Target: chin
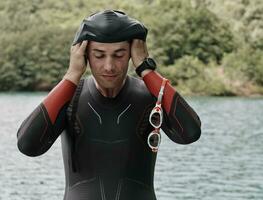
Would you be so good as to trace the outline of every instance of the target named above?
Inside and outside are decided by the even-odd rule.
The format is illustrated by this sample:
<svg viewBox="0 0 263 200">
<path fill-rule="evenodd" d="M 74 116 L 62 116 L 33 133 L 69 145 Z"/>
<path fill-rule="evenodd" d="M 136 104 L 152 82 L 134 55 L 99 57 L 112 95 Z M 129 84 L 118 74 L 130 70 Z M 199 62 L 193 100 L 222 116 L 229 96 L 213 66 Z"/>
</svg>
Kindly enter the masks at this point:
<svg viewBox="0 0 263 200">
<path fill-rule="evenodd" d="M 102 88 L 109 89 L 113 89 L 119 86 L 119 81 L 109 81 L 101 80 L 103 81 L 99 81 L 98 83 Z"/>
</svg>

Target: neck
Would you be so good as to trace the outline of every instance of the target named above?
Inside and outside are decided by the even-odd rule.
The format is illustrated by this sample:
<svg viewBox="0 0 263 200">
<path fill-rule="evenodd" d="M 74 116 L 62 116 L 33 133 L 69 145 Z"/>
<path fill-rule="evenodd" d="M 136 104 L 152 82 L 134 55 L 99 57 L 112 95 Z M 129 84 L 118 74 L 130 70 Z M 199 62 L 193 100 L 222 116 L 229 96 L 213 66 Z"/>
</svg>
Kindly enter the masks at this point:
<svg viewBox="0 0 263 200">
<path fill-rule="evenodd" d="M 98 89 L 101 94 L 105 97 L 113 98 L 116 97 L 124 85 L 127 77 L 123 80 L 123 81 L 118 87 L 112 88 L 104 88 L 99 85 L 95 79 L 94 78 L 96 87 Z"/>
</svg>

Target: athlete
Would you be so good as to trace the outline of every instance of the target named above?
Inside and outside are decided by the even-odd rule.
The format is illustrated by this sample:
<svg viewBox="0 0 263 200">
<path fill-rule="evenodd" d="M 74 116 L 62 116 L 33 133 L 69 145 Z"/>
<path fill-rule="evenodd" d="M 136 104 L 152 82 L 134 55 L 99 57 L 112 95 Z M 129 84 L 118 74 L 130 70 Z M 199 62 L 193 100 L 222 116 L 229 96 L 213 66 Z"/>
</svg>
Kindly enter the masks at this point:
<svg viewBox="0 0 263 200">
<path fill-rule="evenodd" d="M 46 152 L 60 135 L 61 137 L 62 148 L 66 182 L 64 200 L 156 200 L 153 182 L 156 157 L 160 141 L 160 128 L 173 141 L 180 144 L 189 144 L 199 139 L 201 132 L 201 122 L 196 113 L 170 84 L 168 80 L 155 71 L 156 65 L 153 59 L 149 57 L 146 43 L 147 29 L 143 24 L 120 11 L 106 10 L 92 15 L 84 19 L 76 35 L 71 48 L 70 62 L 67 72 L 59 83 L 23 122 L 18 131 L 18 147 L 21 152 L 29 156 L 38 156 Z M 135 78 L 127 75 L 128 64 L 131 59 L 139 78 Z M 88 62 L 92 75 L 86 78 L 82 78 L 86 68 Z"/>
</svg>

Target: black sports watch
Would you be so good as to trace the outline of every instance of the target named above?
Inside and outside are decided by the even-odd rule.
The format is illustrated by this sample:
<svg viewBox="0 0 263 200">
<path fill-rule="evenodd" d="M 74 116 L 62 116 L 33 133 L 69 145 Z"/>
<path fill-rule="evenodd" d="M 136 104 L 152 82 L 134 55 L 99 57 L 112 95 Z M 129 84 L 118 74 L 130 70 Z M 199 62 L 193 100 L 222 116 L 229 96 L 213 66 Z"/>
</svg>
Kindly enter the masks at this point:
<svg viewBox="0 0 263 200">
<path fill-rule="evenodd" d="M 156 61 L 155 63 L 154 59 L 150 58 L 145 58 L 143 62 L 137 67 L 135 71 L 136 71 L 137 75 L 141 77 L 141 73 L 146 69 L 148 69 L 155 70 L 156 68 Z"/>
</svg>

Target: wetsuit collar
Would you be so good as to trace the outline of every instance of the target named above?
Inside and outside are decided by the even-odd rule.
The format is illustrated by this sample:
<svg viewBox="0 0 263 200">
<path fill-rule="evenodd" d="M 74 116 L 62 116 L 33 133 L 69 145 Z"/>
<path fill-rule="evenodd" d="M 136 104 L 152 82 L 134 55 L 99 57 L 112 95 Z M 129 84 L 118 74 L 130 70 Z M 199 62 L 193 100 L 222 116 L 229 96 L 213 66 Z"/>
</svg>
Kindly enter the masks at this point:
<svg viewBox="0 0 263 200">
<path fill-rule="evenodd" d="M 119 92 L 115 97 L 111 98 L 112 97 L 107 97 L 103 96 L 97 88 L 95 82 L 94 78 L 92 75 L 89 79 L 90 82 L 89 87 L 90 92 L 92 97 L 94 98 L 95 102 L 97 102 L 108 107 L 109 106 L 113 106 L 118 105 L 123 101 L 125 97 L 127 97 L 129 82 L 130 82 L 130 78 L 128 75 L 123 86 Z"/>
</svg>

